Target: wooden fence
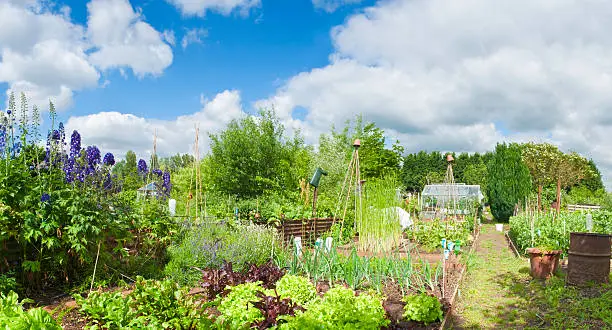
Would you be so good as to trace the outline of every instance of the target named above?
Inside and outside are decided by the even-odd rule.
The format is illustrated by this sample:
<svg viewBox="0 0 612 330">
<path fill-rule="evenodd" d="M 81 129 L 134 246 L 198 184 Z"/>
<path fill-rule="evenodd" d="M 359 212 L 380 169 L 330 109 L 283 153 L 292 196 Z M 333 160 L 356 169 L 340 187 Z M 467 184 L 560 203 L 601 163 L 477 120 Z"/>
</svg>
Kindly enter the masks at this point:
<svg viewBox="0 0 612 330">
<path fill-rule="evenodd" d="M 567 205 L 567 209 L 572 212 L 575 211 L 595 211 L 601 209 L 601 206 L 597 205 L 587 205 L 573 204 L 569 204 L 571 205 Z"/>
<path fill-rule="evenodd" d="M 329 230 L 334 222 L 334 218 L 315 218 L 313 219 L 289 220 L 283 221 L 280 225 L 276 227 L 281 234 L 285 242 L 290 242 L 293 238 L 298 236 L 302 238 L 303 241 L 314 241 L 322 234 Z M 340 219 L 336 219 L 336 222 L 341 221 Z"/>
</svg>

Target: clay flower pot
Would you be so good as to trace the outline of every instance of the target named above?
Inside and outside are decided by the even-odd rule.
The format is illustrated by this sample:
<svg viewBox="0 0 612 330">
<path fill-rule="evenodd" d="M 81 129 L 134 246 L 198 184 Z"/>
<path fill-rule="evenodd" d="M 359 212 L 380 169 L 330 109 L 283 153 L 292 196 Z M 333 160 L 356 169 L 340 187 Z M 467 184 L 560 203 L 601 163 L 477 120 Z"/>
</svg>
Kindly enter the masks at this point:
<svg viewBox="0 0 612 330">
<path fill-rule="evenodd" d="M 544 251 L 537 248 L 528 248 L 525 252 L 529 254 L 530 260 L 530 264 L 531 268 L 530 273 L 533 278 L 544 279 L 550 278 L 553 274 L 559 267 L 559 260 L 562 250 Z"/>
</svg>

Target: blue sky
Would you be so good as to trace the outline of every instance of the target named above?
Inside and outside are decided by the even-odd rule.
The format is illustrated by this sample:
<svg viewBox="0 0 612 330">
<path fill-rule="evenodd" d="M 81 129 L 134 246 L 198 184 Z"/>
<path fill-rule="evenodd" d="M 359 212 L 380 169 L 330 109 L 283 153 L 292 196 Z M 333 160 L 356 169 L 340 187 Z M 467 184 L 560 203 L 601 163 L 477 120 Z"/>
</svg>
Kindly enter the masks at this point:
<svg viewBox="0 0 612 330">
<path fill-rule="evenodd" d="M 221 131 L 231 120 L 252 114 L 257 107 L 274 107 L 288 134 L 300 130 L 307 142 L 316 145 L 319 135 L 361 113 L 366 120 L 376 122 L 391 140 L 399 139 L 406 151 L 433 150 L 460 152 L 485 152 L 503 141 L 556 143 L 563 151 L 575 151 L 597 162 L 608 188 L 612 187 L 612 45 L 609 33 L 612 28 L 612 1 L 593 1 L 588 6 L 576 1 L 490 0 L 455 1 L 450 0 L 307 0 L 295 1 L 239 0 L 73 0 L 0 0 L 0 92 L 26 92 L 30 104 L 45 106 L 52 99 L 68 129 L 82 130 L 84 143 L 96 145 L 121 157 L 131 148 L 144 158 L 151 153 L 153 131 L 158 131 L 158 152 L 162 155 L 193 151 L 195 125 L 199 123 L 203 151 L 207 151 L 207 134 Z"/>
<path fill-rule="evenodd" d="M 162 76 L 139 79 L 133 77 L 123 78 L 118 71 L 108 72 L 104 77 L 111 82 L 108 86 L 80 92 L 75 98 L 75 104 L 69 115 L 82 115 L 105 110 L 114 110 L 163 119 L 172 119 L 178 115 L 192 113 L 200 107 L 200 94 L 211 97 L 227 89 L 241 90 L 242 100 L 247 104 L 272 95 L 282 82 L 303 71 L 324 66 L 329 62 L 328 58 L 333 49 L 330 31 L 332 27 L 343 23 L 347 16 L 372 3 L 367 1 L 357 4 L 343 6 L 331 13 L 313 6 L 312 2 L 307 0 L 287 1 L 264 1 L 259 8 L 252 9 L 251 15 L 245 17 L 237 13 L 227 16 L 216 13 L 207 13 L 205 17 L 185 17 L 169 3 L 161 1 L 132 1 L 132 6 L 141 8 L 146 21 L 159 31 L 174 30 L 178 40 L 190 29 L 205 29 L 208 35 L 201 37 L 203 43 L 191 44 L 184 49 L 177 47 L 172 65 L 165 70 Z M 86 5 L 81 1 L 64 1 L 72 10 L 71 17 L 78 23 L 85 24 L 87 17 Z"/>
</svg>

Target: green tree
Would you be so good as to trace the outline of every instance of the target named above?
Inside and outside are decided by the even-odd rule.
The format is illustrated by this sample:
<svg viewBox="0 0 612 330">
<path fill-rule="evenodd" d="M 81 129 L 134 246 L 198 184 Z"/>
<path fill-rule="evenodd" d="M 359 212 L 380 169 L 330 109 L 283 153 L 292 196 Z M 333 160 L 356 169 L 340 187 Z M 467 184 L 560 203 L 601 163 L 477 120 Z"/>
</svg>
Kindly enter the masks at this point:
<svg viewBox="0 0 612 330">
<path fill-rule="evenodd" d="M 522 145 L 522 158 L 529 170 L 531 175 L 533 184 L 537 187 L 537 204 L 538 210 L 542 210 L 542 195 L 543 187 L 555 181 L 554 172 L 554 165 L 555 163 L 561 155 L 561 153 L 557 147 L 548 143 L 536 143 L 530 142 Z"/>
<path fill-rule="evenodd" d="M 592 176 L 590 168 L 587 160 L 575 152 L 572 152 L 567 154 L 560 153 L 556 158 L 553 167 L 553 174 L 556 181 L 556 208 L 558 213 L 560 211 L 561 197 L 561 189 L 568 188 L 578 183 L 583 179 Z"/>
<path fill-rule="evenodd" d="M 295 169 L 305 169 L 298 162 L 309 164 L 309 160 L 304 158 L 306 153 L 302 153 L 298 156 L 298 152 L 306 148 L 298 135 L 289 141 L 284 140 L 284 127 L 280 122 L 273 110 L 260 110 L 258 117 L 248 116 L 231 121 L 223 132 L 210 135 L 211 143 L 210 164 L 213 170 L 211 179 L 214 189 L 222 193 L 233 195 L 242 198 L 253 198 L 274 191 L 285 193 L 296 192 L 300 178 L 308 175 Z"/>
<path fill-rule="evenodd" d="M 507 221 L 513 213 L 515 205 L 529 194 L 531 187 L 531 179 L 529 170 L 522 160 L 520 147 L 516 144 L 510 144 L 508 145 L 504 144 L 497 144 L 494 155 L 487 166 L 488 177 L 487 190 L 488 199 L 490 203 L 493 216 L 499 221 Z"/>
<path fill-rule="evenodd" d="M 378 127 L 373 122 L 369 122 L 363 125 L 363 120 L 361 115 L 356 117 L 355 126 L 355 131 L 353 135 L 353 139 L 360 139 L 361 145 L 359 149 L 360 171 L 362 178 L 366 179 L 381 178 L 387 175 L 396 176 L 400 169 L 400 164 L 402 160 L 403 148 L 397 140 L 389 150 L 386 146 L 386 139 L 384 134 L 384 130 Z"/>
<path fill-rule="evenodd" d="M 485 192 L 487 189 L 487 174 L 488 172 L 486 164 L 478 157 L 478 161 L 472 164 L 467 165 L 463 173 L 463 183 L 470 185 L 480 185 L 481 191 Z"/>
</svg>

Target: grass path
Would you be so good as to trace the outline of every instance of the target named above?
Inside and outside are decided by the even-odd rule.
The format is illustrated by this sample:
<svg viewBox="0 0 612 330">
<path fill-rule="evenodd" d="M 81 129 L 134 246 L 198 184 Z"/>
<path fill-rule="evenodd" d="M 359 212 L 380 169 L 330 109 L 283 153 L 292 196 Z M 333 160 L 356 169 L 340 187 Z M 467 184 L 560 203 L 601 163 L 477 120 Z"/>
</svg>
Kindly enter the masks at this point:
<svg viewBox="0 0 612 330">
<path fill-rule="evenodd" d="M 522 258 L 516 258 L 509 248 L 503 233 L 496 231 L 493 224 L 483 224 L 478 245 L 468 262 L 468 272 L 463 280 L 460 290 L 460 295 L 455 303 L 455 312 L 448 328 L 458 329 L 540 329 L 544 328 L 563 329 L 612 329 L 612 285 L 603 285 L 582 289 L 567 287 L 562 274 L 546 281 L 532 280 L 529 274 L 529 261 Z"/>
</svg>

